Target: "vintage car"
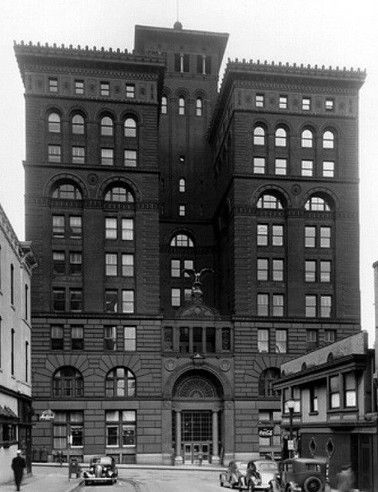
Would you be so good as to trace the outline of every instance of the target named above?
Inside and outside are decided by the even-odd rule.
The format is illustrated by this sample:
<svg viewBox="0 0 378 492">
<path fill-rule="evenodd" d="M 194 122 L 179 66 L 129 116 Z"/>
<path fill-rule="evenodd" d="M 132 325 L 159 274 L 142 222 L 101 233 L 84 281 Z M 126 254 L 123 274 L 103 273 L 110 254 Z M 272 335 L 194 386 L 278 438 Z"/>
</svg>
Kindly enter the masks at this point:
<svg viewBox="0 0 378 492">
<path fill-rule="evenodd" d="M 283 461 L 280 465 L 280 472 L 276 476 L 276 480 L 272 482 L 271 491 L 274 492 L 324 492 L 328 479 L 328 461 L 323 458 L 291 458 Z"/>
<path fill-rule="evenodd" d="M 247 466 L 247 469 L 245 478 L 245 482 L 248 492 L 255 492 L 260 491 L 267 492 L 271 490 L 271 485 L 275 480 L 278 473 L 278 464 L 274 460 L 268 459 L 262 459 L 260 460 L 250 461 Z"/>
<path fill-rule="evenodd" d="M 113 484 L 117 481 L 118 471 L 116 467 L 114 458 L 106 456 L 99 456 L 91 458 L 89 467 L 83 474 L 85 485 L 98 482 L 110 482 Z"/>
<path fill-rule="evenodd" d="M 239 488 L 240 491 L 246 486 L 245 477 L 247 470 L 247 463 L 236 461 L 230 461 L 227 469 L 221 472 L 219 477 L 220 483 L 221 488 L 226 485 L 232 488 Z"/>
</svg>

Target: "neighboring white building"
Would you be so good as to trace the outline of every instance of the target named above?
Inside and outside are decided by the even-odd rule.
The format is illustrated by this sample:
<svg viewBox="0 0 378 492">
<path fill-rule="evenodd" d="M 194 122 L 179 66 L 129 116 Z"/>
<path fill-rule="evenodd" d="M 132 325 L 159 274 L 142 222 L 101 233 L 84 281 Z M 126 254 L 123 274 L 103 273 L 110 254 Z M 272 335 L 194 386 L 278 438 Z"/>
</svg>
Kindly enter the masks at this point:
<svg viewBox="0 0 378 492">
<path fill-rule="evenodd" d="M 4 211 L 0 204 L 0 484 L 12 479 L 11 461 L 16 454 L 17 447 L 21 448 L 26 459 L 30 470 L 32 448 L 31 441 L 31 417 L 32 413 L 31 396 L 31 336 L 30 289 L 32 268 L 37 264 L 29 243 L 19 241 Z"/>
</svg>

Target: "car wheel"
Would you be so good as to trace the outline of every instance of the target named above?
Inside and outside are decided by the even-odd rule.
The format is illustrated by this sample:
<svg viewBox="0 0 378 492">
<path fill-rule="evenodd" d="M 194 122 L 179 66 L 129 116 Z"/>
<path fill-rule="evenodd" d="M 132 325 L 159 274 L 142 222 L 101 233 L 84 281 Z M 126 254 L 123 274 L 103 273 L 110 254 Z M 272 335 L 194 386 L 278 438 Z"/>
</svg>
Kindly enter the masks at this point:
<svg viewBox="0 0 378 492">
<path fill-rule="evenodd" d="M 308 477 L 304 482 L 304 483 L 303 487 L 305 492 L 320 492 L 322 489 L 322 482 L 320 478 L 318 477 L 312 476 L 314 477 Z"/>
</svg>

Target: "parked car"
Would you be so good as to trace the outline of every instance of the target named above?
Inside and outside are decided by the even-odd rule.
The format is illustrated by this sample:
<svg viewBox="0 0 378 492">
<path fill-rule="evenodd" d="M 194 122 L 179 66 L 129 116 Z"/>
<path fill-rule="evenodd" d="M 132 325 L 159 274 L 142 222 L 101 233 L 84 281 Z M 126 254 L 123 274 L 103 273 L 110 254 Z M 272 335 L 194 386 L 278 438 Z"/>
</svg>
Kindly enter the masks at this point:
<svg viewBox="0 0 378 492">
<path fill-rule="evenodd" d="M 247 470 L 247 463 L 236 461 L 230 461 L 228 467 L 225 471 L 221 472 L 219 477 L 220 483 L 221 488 L 226 485 L 232 488 L 239 488 L 241 491 L 246 485 L 245 478 Z"/>
<path fill-rule="evenodd" d="M 250 461 L 247 466 L 247 470 L 245 479 L 246 487 L 249 492 L 255 492 L 260 491 L 267 492 L 271 490 L 271 483 L 274 482 L 279 470 L 278 465 L 274 460 L 266 459 L 262 459 L 260 460 Z"/>
<path fill-rule="evenodd" d="M 317 459 L 305 458 L 291 458 L 283 461 L 280 465 L 280 471 L 275 480 L 272 484 L 271 489 L 272 492 L 324 492 L 328 478 L 328 463 L 326 459 L 321 458 Z"/>
<path fill-rule="evenodd" d="M 84 471 L 83 475 L 85 482 L 85 486 L 91 483 L 102 482 L 111 482 L 112 485 L 117 481 L 118 473 L 114 458 L 107 456 L 98 456 L 94 457 L 90 460 L 90 464 L 88 470 Z"/>
</svg>

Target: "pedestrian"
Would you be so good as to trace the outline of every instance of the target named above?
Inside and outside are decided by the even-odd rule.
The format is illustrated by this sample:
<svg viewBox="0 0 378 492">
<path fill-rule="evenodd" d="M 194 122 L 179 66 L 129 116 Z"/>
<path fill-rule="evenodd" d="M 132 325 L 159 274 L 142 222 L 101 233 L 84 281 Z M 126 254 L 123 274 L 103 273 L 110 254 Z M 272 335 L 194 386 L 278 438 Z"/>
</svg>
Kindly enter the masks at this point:
<svg viewBox="0 0 378 492">
<path fill-rule="evenodd" d="M 14 477 L 17 489 L 15 490 L 19 491 L 23 475 L 24 468 L 26 467 L 26 463 L 24 458 L 21 455 L 21 450 L 19 449 L 18 448 L 16 457 L 12 459 L 12 467 L 14 475 Z"/>
<path fill-rule="evenodd" d="M 340 471 L 337 476 L 337 488 L 338 492 L 351 492 L 355 489 L 353 489 L 354 485 L 354 474 L 352 469 L 351 464 L 347 464 L 342 467 L 341 473 Z"/>
</svg>

